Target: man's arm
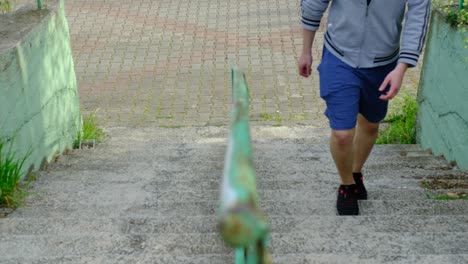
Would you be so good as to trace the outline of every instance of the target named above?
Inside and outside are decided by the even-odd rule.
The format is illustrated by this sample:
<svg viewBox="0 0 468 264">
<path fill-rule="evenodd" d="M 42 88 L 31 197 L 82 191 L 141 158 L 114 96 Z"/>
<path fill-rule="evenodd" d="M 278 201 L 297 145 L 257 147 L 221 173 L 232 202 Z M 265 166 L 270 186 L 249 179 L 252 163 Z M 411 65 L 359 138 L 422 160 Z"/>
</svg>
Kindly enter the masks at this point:
<svg viewBox="0 0 468 264">
<path fill-rule="evenodd" d="M 321 19 L 329 4 L 330 0 L 301 0 L 301 6 L 302 16 L 301 20 L 303 28 L 303 46 L 302 53 L 298 61 L 299 74 L 304 77 L 309 77 L 311 73 L 312 57 L 311 51 L 316 32 L 319 28 Z"/>
<path fill-rule="evenodd" d="M 313 59 L 312 58 L 312 54 L 311 50 L 312 46 L 315 36 L 316 31 L 306 30 L 308 29 L 303 29 L 303 46 L 302 53 L 298 61 L 299 73 L 302 76 L 308 78 L 311 74 L 311 67 Z"/>
<path fill-rule="evenodd" d="M 390 88 L 387 93 L 380 96 L 380 99 L 385 100 L 391 100 L 398 94 L 405 74 L 408 67 L 413 67 L 417 65 L 419 57 L 422 52 L 424 45 L 429 24 L 431 1 L 429 0 L 408 0 L 408 9 L 402 36 L 400 57 L 399 58 L 397 67 L 386 78 L 378 90 L 383 91 L 390 85 Z"/>
<path fill-rule="evenodd" d="M 317 31 L 320 25 L 320 22 L 329 4 L 330 0 L 301 0 L 301 6 L 302 16 L 301 21 L 304 29 L 312 31 Z"/>
<path fill-rule="evenodd" d="M 411 67 L 416 66 L 423 49 L 429 24 L 431 4 L 431 0 L 408 0 L 408 9 L 402 35 L 401 48 L 399 62 L 408 64 Z"/>
</svg>

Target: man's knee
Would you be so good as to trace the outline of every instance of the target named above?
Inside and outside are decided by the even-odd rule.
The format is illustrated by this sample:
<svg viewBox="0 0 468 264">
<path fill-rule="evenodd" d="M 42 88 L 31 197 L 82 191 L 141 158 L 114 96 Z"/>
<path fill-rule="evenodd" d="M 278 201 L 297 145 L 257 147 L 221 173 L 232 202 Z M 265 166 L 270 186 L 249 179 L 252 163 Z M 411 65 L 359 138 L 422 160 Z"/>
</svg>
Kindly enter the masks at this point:
<svg viewBox="0 0 468 264">
<path fill-rule="evenodd" d="M 358 125 L 365 133 L 370 135 L 373 134 L 377 134 L 379 129 L 379 123 L 374 123 L 370 122 L 362 116 L 359 116 L 358 121 Z"/>
<path fill-rule="evenodd" d="M 352 144 L 354 136 L 354 130 L 333 130 L 332 133 L 332 138 L 335 143 L 340 146 L 346 146 Z"/>
</svg>

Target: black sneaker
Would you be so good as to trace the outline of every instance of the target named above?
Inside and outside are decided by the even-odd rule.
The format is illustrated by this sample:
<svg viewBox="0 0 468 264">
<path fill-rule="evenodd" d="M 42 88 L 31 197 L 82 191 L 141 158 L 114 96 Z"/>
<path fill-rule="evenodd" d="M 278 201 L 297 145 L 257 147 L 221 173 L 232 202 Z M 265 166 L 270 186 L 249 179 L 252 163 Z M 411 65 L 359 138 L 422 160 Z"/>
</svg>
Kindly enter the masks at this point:
<svg viewBox="0 0 468 264">
<path fill-rule="evenodd" d="M 357 195 L 357 199 L 360 200 L 367 200 L 367 192 L 363 182 L 363 177 L 362 173 L 358 172 L 359 173 L 353 173 L 353 177 L 355 181 L 357 188 L 358 192 Z"/>
<path fill-rule="evenodd" d="M 340 185 L 338 192 L 337 205 L 337 210 L 339 215 L 357 215 L 359 214 L 359 210 L 357 198 L 356 196 L 358 191 L 357 188 L 356 184 L 351 184 L 353 185 Z"/>
</svg>

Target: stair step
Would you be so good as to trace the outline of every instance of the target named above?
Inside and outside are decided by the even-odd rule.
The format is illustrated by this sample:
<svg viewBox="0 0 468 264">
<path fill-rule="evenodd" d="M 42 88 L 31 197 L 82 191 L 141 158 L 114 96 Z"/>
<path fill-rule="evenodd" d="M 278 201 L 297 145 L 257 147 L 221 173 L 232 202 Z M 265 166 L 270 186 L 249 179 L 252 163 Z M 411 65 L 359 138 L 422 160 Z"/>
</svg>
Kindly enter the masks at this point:
<svg viewBox="0 0 468 264">
<path fill-rule="evenodd" d="M 36 182 L 33 182 L 33 186 L 37 186 L 46 187 L 50 184 L 60 184 L 63 182 L 69 182 L 77 185 L 82 184 L 88 186 L 100 184 L 138 184 L 142 183 L 149 184 L 155 189 L 160 188 L 164 188 L 194 186 L 193 188 L 219 189 L 221 183 L 223 172 L 222 166 L 201 169 L 185 170 L 165 168 L 159 168 L 157 169 L 145 168 L 143 164 L 141 167 L 132 169 L 126 168 L 124 170 L 116 172 L 109 172 L 104 169 L 100 170 L 84 171 L 63 171 L 51 173 L 40 173 Z M 335 170 L 331 169 L 327 170 L 322 170 L 316 169 L 314 173 L 312 168 L 291 168 L 287 171 L 273 168 L 261 171 L 257 170 L 257 185 L 259 189 L 298 188 L 301 190 L 313 188 L 314 189 L 331 186 L 334 187 L 339 183 L 339 178 Z M 381 186 L 386 185 L 385 188 L 416 187 L 420 187 L 421 180 L 432 181 L 426 177 L 435 176 L 435 173 L 424 170 L 409 171 L 395 170 L 391 173 L 387 172 L 383 173 L 377 172 L 368 173 L 364 175 L 366 186 Z M 468 178 L 464 180 L 462 179 L 450 180 L 441 179 L 445 182 L 463 183 L 468 184 Z"/>
<path fill-rule="evenodd" d="M 44 202 L 51 201 L 58 203 L 69 200 L 78 201 L 82 203 L 119 204 L 123 201 L 132 201 L 141 203 L 145 200 L 160 201 L 189 201 L 198 202 L 219 200 L 220 194 L 220 181 L 214 181 L 203 182 L 195 181 L 169 182 L 153 182 L 121 183 L 100 183 L 92 184 L 63 181 L 52 181 L 45 183 L 35 184 L 31 190 L 32 196 L 28 199 L 30 204 L 40 204 Z M 337 184 L 333 179 L 333 183 L 316 185 L 312 182 L 296 181 L 268 181 L 259 182 L 258 190 L 260 199 L 266 201 L 280 201 L 284 202 L 321 199 L 328 200 L 336 199 Z M 386 183 L 376 180 L 371 180 L 366 183 L 368 191 L 369 200 L 425 200 L 438 194 L 445 194 L 451 192 L 462 192 L 466 190 L 445 190 L 431 191 L 420 188 L 418 182 L 406 183 L 402 186 L 398 185 L 391 188 L 385 188 Z"/>
<path fill-rule="evenodd" d="M 189 263 L 200 264 L 233 263 L 233 250 L 224 245 L 218 233 L 216 210 L 219 205 L 219 191 L 223 172 L 228 130 L 224 128 L 139 129 L 108 129 L 111 136 L 94 150 L 75 150 L 49 166 L 48 172 L 41 172 L 33 186 L 27 205 L 12 213 L 8 218 L 0 219 L 0 263 L 43 264 L 48 263 Z M 434 157 L 416 145 L 388 145 L 375 147 L 365 169 L 365 178 L 370 200 L 360 202 L 361 215 L 352 217 L 336 216 L 335 208 L 338 177 L 327 144 L 327 138 L 321 129 L 301 128 L 274 128 L 252 127 L 252 133 L 260 206 L 265 212 L 271 227 L 271 249 L 275 263 L 299 264 L 308 263 L 468 263 L 468 201 L 441 201 L 428 199 L 427 194 L 450 192 L 446 190 L 430 192 L 420 187 L 421 180 L 434 175 L 454 174 L 467 175 L 451 182 L 466 182 L 468 173 L 460 171 L 440 157 Z"/>
<path fill-rule="evenodd" d="M 26 218 L 15 216 L 0 220 L 0 233 L 5 236 L 10 235 L 61 235 L 106 233 L 111 234 L 141 234 L 164 233 L 213 233 L 218 231 L 217 223 L 217 216 L 213 214 L 206 216 L 195 216 L 183 217 L 179 216 L 143 217 L 126 216 L 110 218 L 104 217 L 98 218 L 76 217 L 52 218 L 48 217 L 40 218 Z M 362 232 L 395 233 L 407 232 L 430 233 L 468 233 L 468 215 L 434 216 L 429 218 L 425 216 L 401 215 L 394 216 L 384 215 L 380 216 L 364 216 L 348 217 L 326 216 L 267 216 L 272 232 L 282 233 L 303 231 L 320 233 L 333 232 L 344 232 L 348 231 L 354 233 Z"/>
<path fill-rule="evenodd" d="M 220 140 L 215 144 L 210 143 L 202 144 L 195 142 L 178 142 L 172 138 L 169 142 L 154 141 L 146 142 L 137 142 L 133 144 L 127 139 L 127 144 L 116 144 L 116 142 L 110 142 L 102 147 L 94 150 L 75 150 L 69 155 L 63 156 L 58 163 L 51 165 L 56 170 L 66 169 L 72 167 L 76 170 L 109 169 L 135 166 L 135 164 L 160 164 L 165 162 L 170 164 L 175 162 L 193 164 L 202 163 L 206 165 L 218 164 L 223 165 L 227 139 Z M 260 167 L 278 164 L 281 168 L 285 164 L 315 164 L 333 167 L 333 162 L 329 153 L 329 147 L 325 144 L 286 144 L 282 141 L 261 143 L 253 141 L 255 162 Z M 368 162 L 371 167 L 383 167 L 402 168 L 452 169 L 451 165 L 442 158 L 429 155 L 422 151 L 405 151 L 408 147 L 384 147 L 376 146 Z"/>
<path fill-rule="evenodd" d="M 234 255 L 211 254 L 184 256 L 159 255 L 151 254 L 139 254 L 135 255 L 113 255 L 93 257 L 57 257 L 55 258 L 43 257 L 35 259 L 19 258 L 13 258 L 2 260 L 2 264 L 88 264 L 92 263 L 107 264 L 126 264 L 130 263 L 149 264 L 159 263 L 172 264 L 224 264 L 233 262 Z M 468 255 L 464 254 L 452 255 L 453 254 L 443 255 L 418 255 L 414 256 L 398 255 L 381 255 L 371 258 L 362 257 L 358 255 L 338 254 L 287 254 L 277 255 L 273 254 L 272 258 L 274 264 L 302 264 L 306 263 L 323 264 L 340 264 L 344 263 L 353 264 L 396 264 L 418 264 L 437 263 L 466 264 L 468 261 Z"/>
<path fill-rule="evenodd" d="M 187 256 L 156 255 L 154 254 L 138 254 L 136 255 L 107 255 L 95 257 L 43 257 L 35 259 L 19 258 L 13 258 L 2 260 L 2 264 L 88 264 L 92 263 L 109 264 L 125 264 L 129 263 L 150 264 L 158 263 L 173 264 L 224 264 L 233 262 L 234 254 L 227 255 L 217 254 L 203 254 Z M 449 254 L 445 255 L 417 255 L 413 256 L 401 255 L 390 255 L 384 254 L 371 258 L 357 255 L 339 254 L 287 254 L 277 255 L 273 254 L 272 258 L 274 264 L 302 264 L 306 263 L 323 264 L 340 264 L 344 263 L 355 264 L 396 264 L 418 264 L 437 263 L 466 264 L 468 261 L 468 254 L 463 254 L 453 255 Z"/>
<path fill-rule="evenodd" d="M 385 253 L 370 257 L 358 255 L 344 254 L 292 254 L 274 255 L 273 258 L 275 264 L 302 264 L 306 263 L 323 264 L 341 264 L 345 263 L 350 264 L 415 264 L 440 263 L 461 264 L 468 264 L 468 254 L 463 254 L 453 255 L 449 254 L 445 255 L 389 255 Z"/>
<path fill-rule="evenodd" d="M 25 256 L 29 258 L 42 257 L 60 257 L 99 256 L 105 254 L 163 254 L 185 255 L 208 254 L 228 254 L 233 251 L 223 244 L 218 233 L 202 233 L 167 234 L 155 233 L 147 235 L 119 235 L 115 234 L 77 235 L 63 235 L 59 236 L 41 235 L 34 235 L 8 236 L 0 238 L 0 257 L 5 258 L 16 258 Z M 433 233 L 356 233 L 351 236 L 338 232 L 319 234 L 315 232 L 302 231 L 291 233 L 271 233 L 271 253 L 278 254 L 350 254 L 356 252 L 362 252 L 362 257 L 375 257 L 383 254 L 400 255 L 466 254 L 468 250 L 468 233 L 451 233 L 447 234 Z"/>
<path fill-rule="evenodd" d="M 0 256 L 0 262 L 3 264 L 127 264 L 131 263 L 146 264 L 162 263 L 167 264 L 221 264 L 232 263 L 234 260 L 234 253 L 224 254 L 202 254 L 181 256 L 180 254 L 165 255 L 157 254 L 140 254 L 103 254 L 99 256 L 92 257 L 88 256 L 78 257 L 48 257 L 26 258 L 23 257 L 19 258 L 12 258 L 2 259 Z"/>
<path fill-rule="evenodd" d="M 24 207 L 17 210 L 13 213 L 21 216 L 38 217 L 61 217 L 69 215 L 79 216 L 84 215 L 90 217 L 134 215 L 135 216 L 157 216 L 166 215 L 173 216 L 178 215 L 182 217 L 191 216 L 198 216 L 214 214 L 219 205 L 217 201 L 204 202 L 158 202 L 148 201 L 143 204 L 139 203 L 127 203 L 123 201 L 119 204 L 110 204 L 106 205 L 81 203 L 77 202 L 73 203 L 65 203 L 61 202 L 57 204 L 53 202 L 46 204 L 36 204 L 32 207 Z M 431 200 L 418 200 L 408 201 L 400 200 L 386 201 L 371 200 L 360 202 L 360 213 L 363 215 L 404 215 L 408 214 L 415 215 L 457 215 L 468 214 L 468 201 L 462 200 L 447 201 Z M 281 215 L 335 215 L 336 200 L 312 200 L 308 201 L 281 202 L 273 201 L 260 201 L 260 207 L 265 211 L 268 216 Z"/>
</svg>

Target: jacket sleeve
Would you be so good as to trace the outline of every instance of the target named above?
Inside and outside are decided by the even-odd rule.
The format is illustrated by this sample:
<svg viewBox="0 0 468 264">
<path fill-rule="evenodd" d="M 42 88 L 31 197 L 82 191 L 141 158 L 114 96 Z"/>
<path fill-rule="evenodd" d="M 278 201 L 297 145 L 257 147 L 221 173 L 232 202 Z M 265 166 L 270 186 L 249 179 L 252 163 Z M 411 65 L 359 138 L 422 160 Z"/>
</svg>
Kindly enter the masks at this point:
<svg viewBox="0 0 468 264">
<path fill-rule="evenodd" d="M 301 20 L 302 22 L 303 28 L 308 30 L 315 31 L 319 29 L 321 19 L 329 4 L 330 0 L 301 0 L 301 6 L 302 16 Z"/>
<path fill-rule="evenodd" d="M 420 55 L 423 49 L 428 28 L 430 20 L 431 8 L 431 0 L 408 0 L 408 8 L 402 36 L 400 57 L 399 58 L 399 62 L 405 63 L 412 67 L 417 65 Z"/>
</svg>

